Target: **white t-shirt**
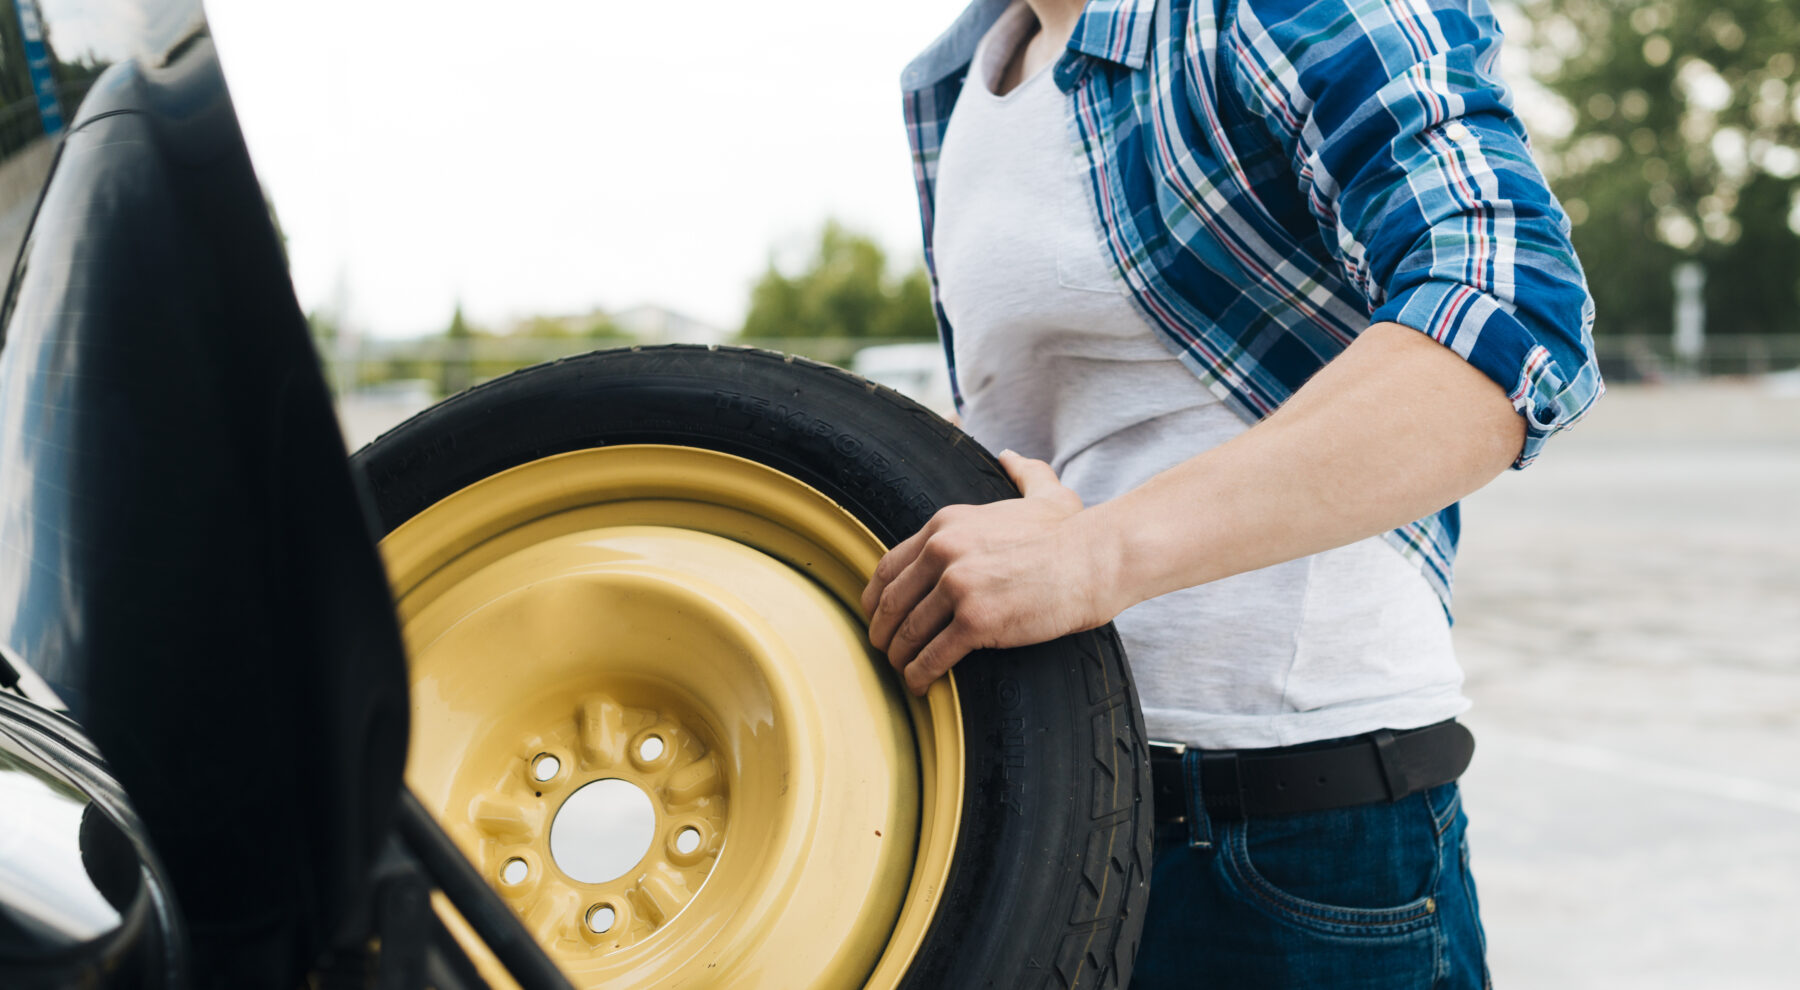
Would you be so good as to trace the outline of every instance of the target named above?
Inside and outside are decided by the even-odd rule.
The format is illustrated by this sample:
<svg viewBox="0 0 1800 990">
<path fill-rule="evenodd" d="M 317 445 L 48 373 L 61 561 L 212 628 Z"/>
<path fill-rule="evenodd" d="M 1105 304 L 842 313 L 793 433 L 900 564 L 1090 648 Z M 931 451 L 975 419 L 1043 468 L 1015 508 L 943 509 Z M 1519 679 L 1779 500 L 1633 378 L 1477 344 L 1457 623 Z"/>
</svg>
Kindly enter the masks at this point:
<svg viewBox="0 0 1800 990">
<path fill-rule="evenodd" d="M 949 124 L 938 164 L 934 257 L 965 403 L 963 427 L 986 446 L 1046 460 L 1088 506 L 1114 498 L 1163 471 L 1243 432 L 1247 427 L 1177 360 L 1137 309 L 1106 255 L 1068 100 L 1047 67 L 1002 97 L 993 90 L 1007 62 L 1036 25 L 1023 2 L 1014 4 L 984 38 Z M 1138 682 L 1151 737 L 1214 749 L 1290 745 L 1386 728 L 1409 729 L 1453 717 L 1468 709 L 1442 605 L 1421 574 L 1380 536 L 1345 547 L 1177 592 L 1134 606 L 1115 620 Z"/>
</svg>

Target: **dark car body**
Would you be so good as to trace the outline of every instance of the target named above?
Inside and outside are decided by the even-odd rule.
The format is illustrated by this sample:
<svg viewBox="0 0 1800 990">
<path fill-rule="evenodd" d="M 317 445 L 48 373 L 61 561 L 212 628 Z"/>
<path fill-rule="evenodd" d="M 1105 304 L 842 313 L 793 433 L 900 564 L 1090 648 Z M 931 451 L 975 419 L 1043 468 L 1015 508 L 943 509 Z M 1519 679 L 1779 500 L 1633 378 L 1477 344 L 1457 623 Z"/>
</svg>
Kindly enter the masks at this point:
<svg viewBox="0 0 1800 990">
<path fill-rule="evenodd" d="M 12 262 L 0 315 L 0 986 L 292 986 L 333 952 L 364 944 L 380 926 L 375 877 L 393 839 L 407 735 L 405 664 L 384 577 L 300 309 L 197 0 L 0 0 L 0 226 L 0 251 Z"/>
</svg>

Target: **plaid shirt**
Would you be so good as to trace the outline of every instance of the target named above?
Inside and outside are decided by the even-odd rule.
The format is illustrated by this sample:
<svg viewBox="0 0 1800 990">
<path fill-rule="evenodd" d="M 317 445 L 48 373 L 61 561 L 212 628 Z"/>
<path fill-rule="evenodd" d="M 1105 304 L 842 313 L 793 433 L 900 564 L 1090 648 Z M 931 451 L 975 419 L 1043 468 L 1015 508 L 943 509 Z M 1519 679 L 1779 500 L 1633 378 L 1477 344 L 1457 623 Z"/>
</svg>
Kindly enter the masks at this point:
<svg viewBox="0 0 1800 990">
<path fill-rule="evenodd" d="M 1531 462 L 1551 434 L 1576 422 L 1604 390 L 1592 353 L 1593 306 L 1569 239 L 1569 224 L 1530 156 L 1526 136 L 1495 69 L 1501 32 L 1484 0 L 1089 0 L 1053 76 L 1069 100 L 1071 137 L 1085 151 L 1100 237 L 1137 307 L 1177 356 L 1235 412 L 1252 423 L 1269 414 L 1372 322 L 1394 321 L 1428 334 L 1503 386 L 1528 425 L 1516 468 Z M 934 186 L 939 150 L 978 41 L 1011 0 L 976 0 L 944 35 L 904 71 L 905 109 L 931 270 Z M 1455 505 L 1387 535 L 1448 603 L 1459 516 Z M 951 328 L 940 304 L 937 315 L 958 405 Z"/>
</svg>

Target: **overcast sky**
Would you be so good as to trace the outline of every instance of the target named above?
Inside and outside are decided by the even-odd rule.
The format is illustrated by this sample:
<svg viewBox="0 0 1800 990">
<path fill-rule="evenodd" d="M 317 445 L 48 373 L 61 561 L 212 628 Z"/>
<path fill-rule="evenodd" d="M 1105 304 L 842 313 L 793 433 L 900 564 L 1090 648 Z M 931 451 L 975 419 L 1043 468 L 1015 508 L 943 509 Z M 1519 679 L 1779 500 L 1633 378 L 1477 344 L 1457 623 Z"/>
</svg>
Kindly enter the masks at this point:
<svg viewBox="0 0 1800 990">
<path fill-rule="evenodd" d="M 822 220 L 833 215 L 878 237 L 900 267 L 920 257 L 917 210 L 899 102 L 899 71 L 958 15 L 968 0 L 778 0 L 638 0 L 315 0 L 301 8 L 259 0 L 207 0 L 209 15 L 254 161 L 286 229 L 296 288 L 304 308 L 340 311 L 352 331 L 401 337 L 442 330 L 457 299 L 477 322 L 493 325 L 523 315 L 579 313 L 655 302 L 733 330 L 772 248 L 803 255 Z M 1503 61 L 1517 85 L 1526 59 L 1514 41 Z"/>
<path fill-rule="evenodd" d="M 875 4 L 837 0 L 625 2 L 618 0 L 434 0 L 318 0 L 300 9 L 259 0 L 208 0 L 209 15 L 254 162 L 286 230 L 297 291 L 307 309 L 346 307 L 351 326 L 382 337 L 434 332 L 444 326 L 457 299 L 477 321 L 658 303 L 733 329 L 772 246 L 801 251 L 824 217 L 834 215 L 877 236 L 902 265 L 918 257 L 917 211 L 899 102 L 899 70 L 953 20 L 967 0 L 918 0 Z"/>
</svg>

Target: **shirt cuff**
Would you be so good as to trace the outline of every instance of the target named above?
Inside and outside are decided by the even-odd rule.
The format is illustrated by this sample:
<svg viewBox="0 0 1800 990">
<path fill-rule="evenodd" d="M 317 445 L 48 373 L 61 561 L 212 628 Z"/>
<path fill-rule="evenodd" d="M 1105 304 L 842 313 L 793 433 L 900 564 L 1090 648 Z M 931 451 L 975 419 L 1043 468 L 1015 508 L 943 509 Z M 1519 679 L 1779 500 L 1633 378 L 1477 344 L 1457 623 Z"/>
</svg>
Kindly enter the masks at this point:
<svg viewBox="0 0 1800 990">
<path fill-rule="evenodd" d="M 1578 347 L 1571 348 L 1565 339 L 1541 339 L 1508 307 L 1492 296 L 1466 284 L 1433 280 L 1416 284 L 1388 299 L 1371 314 L 1371 323 L 1393 322 L 1418 330 L 1452 350 L 1505 389 L 1515 409 L 1524 417 L 1527 427 L 1524 443 L 1512 466 L 1519 470 L 1534 461 L 1551 435 L 1575 424 L 1604 392 L 1587 333 L 1582 330 Z"/>
</svg>

